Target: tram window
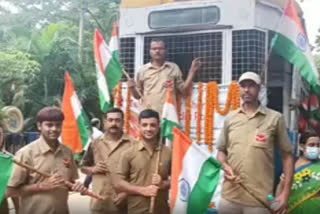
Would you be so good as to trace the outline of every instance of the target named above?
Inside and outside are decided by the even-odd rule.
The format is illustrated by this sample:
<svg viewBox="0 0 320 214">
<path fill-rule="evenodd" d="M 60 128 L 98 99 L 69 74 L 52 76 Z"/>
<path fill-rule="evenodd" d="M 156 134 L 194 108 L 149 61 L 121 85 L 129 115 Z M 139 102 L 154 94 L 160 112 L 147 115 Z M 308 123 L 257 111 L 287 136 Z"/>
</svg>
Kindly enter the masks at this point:
<svg viewBox="0 0 320 214">
<path fill-rule="evenodd" d="M 217 24 L 220 18 L 220 11 L 218 7 L 214 6 L 209 7 L 191 8 L 187 8 L 170 10 L 154 11 L 149 16 L 149 27 L 153 29 L 172 27 L 185 26 L 204 24 Z"/>
<path fill-rule="evenodd" d="M 129 38 L 121 38 L 120 41 L 120 55 L 119 53 L 120 60 L 125 69 L 129 74 L 132 78 L 134 76 L 135 50 L 135 38 L 131 37 L 127 37 Z M 125 79 L 125 75 L 123 75 L 124 80 Z"/>
<path fill-rule="evenodd" d="M 237 80 L 241 74 L 247 71 L 252 71 L 257 73 L 261 73 L 264 69 L 266 47 L 266 37 L 265 32 L 253 29 L 251 30 L 243 30 L 233 31 L 232 36 L 232 79 Z"/>
<path fill-rule="evenodd" d="M 197 72 L 195 77 L 194 82 L 204 82 L 215 81 L 221 84 L 222 72 L 222 32 L 213 32 L 211 33 L 204 33 L 188 35 L 179 35 L 157 36 L 157 38 L 163 39 L 165 43 L 167 52 L 167 60 L 174 62 L 179 66 L 183 74 L 184 78 L 186 78 L 193 59 L 199 57 L 201 61 L 201 71 Z M 150 62 L 149 48 L 150 50 L 150 42 L 153 37 L 145 37 L 144 44 L 144 63 Z"/>
</svg>

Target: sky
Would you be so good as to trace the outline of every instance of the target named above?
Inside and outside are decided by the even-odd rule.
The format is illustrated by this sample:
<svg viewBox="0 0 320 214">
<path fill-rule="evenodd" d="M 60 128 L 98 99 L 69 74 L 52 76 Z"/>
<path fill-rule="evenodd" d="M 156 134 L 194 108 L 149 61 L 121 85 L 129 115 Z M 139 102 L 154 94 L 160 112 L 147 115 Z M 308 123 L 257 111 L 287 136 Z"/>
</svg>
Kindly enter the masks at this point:
<svg viewBox="0 0 320 214">
<path fill-rule="evenodd" d="M 319 35 L 318 30 L 320 27 L 320 0 L 305 0 L 299 5 L 302 7 L 304 14 L 304 16 L 306 23 L 307 32 L 309 36 L 309 43 L 313 45 L 315 44 L 316 35 Z"/>
</svg>

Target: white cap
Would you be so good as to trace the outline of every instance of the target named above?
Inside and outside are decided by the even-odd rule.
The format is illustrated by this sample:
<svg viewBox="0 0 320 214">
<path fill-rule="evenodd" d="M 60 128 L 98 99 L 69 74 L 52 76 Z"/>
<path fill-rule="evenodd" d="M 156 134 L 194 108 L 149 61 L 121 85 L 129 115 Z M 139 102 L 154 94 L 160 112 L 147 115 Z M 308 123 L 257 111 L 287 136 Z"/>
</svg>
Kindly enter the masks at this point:
<svg viewBox="0 0 320 214">
<path fill-rule="evenodd" d="M 261 79 L 259 75 L 253 72 L 246 72 L 242 74 L 239 79 L 238 82 L 239 83 L 245 80 L 250 80 L 254 81 L 257 85 L 260 85 L 261 83 Z"/>
<path fill-rule="evenodd" d="M 97 122 L 101 123 L 99 122 L 101 121 L 97 118 L 92 118 L 91 120 L 91 124 Z"/>
</svg>

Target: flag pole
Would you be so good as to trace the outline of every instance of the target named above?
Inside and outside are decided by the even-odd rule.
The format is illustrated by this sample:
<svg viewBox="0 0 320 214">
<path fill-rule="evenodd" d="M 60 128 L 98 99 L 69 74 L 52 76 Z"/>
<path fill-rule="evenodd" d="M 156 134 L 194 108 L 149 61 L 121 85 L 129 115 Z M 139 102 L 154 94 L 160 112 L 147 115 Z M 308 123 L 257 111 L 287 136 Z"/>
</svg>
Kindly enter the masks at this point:
<svg viewBox="0 0 320 214">
<path fill-rule="evenodd" d="M 241 182 L 239 183 L 238 183 L 241 188 L 242 188 L 248 193 L 256 200 L 260 203 L 267 209 L 272 213 L 274 211 L 269 207 L 271 206 L 269 206 L 262 200 L 258 197 Z"/>
<path fill-rule="evenodd" d="M 159 172 L 160 159 L 162 150 L 162 141 L 160 136 L 159 145 L 159 151 L 157 155 L 156 162 L 155 174 L 158 174 Z M 154 213 L 154 209 L 156 196 L 153 196 L 152 198 L 151 196 L 149 211 L 150 214 L 153 214 Z"/>
<path fill-rule="evenodd" d="M 138 94 L 140 98 L 142 103 L 146 103 L 145 104 L 147 108 L 151 108 L 150 102 L 149 104 L 146 100 L 145 101 L 142 94 L 139 90 L 135 90 Z M 128 74 L 124 68 L 123 67 L 122 71 L 125 76 L 126 76 L 127 80 L 131 80 L 131 78 L 129 74 Z"/>
<path fill-rule="evenodd" d="M 32 172 L 34 172 L 46 178 L 47 178 L 51 177 L 51 175 L 40 171 L 28 165 L 23 163 L 16 160 L 15 160 L 13 155 L 7 152 L 2 152 L 5 154 L 12 157 L 13 158 L 13 162 L 17 165 L 31 171 Z M 106 199 L 102 197 L 91 192 L 87 190 L 83 194 L 93 198 L 100 200 L 104 200 Z M 64 184 L 70 188 L 73 186 L 73 183 L 64 179 Z"/>
<path fill-rule="evenodd" d="M 264 64 L 262 64 L 262 72 L 264 73 L 264 77 L 263 77 L 265 85 L 267 84 L 267 73 L 268 65 L 270 58 L 270 57 L 272 53 L 274 40 L 278 37 L 277 32 L 273 37 L 271 41 L 270 49 L 267 50 L 267 56 L 266 56 Z M 274 26 L 274 30 L 276 33 L 278 29 L 279 29 L 281 21 L 284 16 L 285 12 L 285 10 L 290 0 L 287 0 L 284 8 L 282 9 L 280 17 Z M 267 49 L 269 46 L 270 45 L 267 45 Z M 269 42 L 268 40 L 267 42 Z M 261 74 L 260 75 L 261 77 Z"/>
<path fill-rule="evenodd" d="M 240 181 L 241 182 L 235 182 L 235 184 L 237 184 L 251 196 L 262 205 L 272 213 L 274 211 L 272 210 L 271 210 L 270 206 L 267 204 L 262 200 L 258 197 L 248 188 Z M 221 166 L 221 170 L 226 171 L 222 168 Z"/>
</svg>

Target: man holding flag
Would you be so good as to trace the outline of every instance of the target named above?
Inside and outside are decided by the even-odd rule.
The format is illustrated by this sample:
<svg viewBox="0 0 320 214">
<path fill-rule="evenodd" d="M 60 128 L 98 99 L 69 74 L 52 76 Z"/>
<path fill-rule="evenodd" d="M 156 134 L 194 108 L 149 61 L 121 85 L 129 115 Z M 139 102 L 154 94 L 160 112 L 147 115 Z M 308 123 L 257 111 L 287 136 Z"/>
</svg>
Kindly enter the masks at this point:
<svg viewBox="0 0 320 214">
<path fill-rule="evenodd" d="M 61 133 L 62 121 L 64 120 L 64 116 L 60 109 L 56 107 L 45 107 L 39 111 L 36 117 L 37 127 L 40 132 L 40 138 L 27 145 L 18 151 L 15 157 L 17 161 L 38 170 L 53 175 L 47 179 L 18 165 L 14 165 L 14 167 L 11 178 L 9 182 L 7 192 L 8 196 L 21 196 L 19 214 L 33 214 L 37 213 L 56 214 L 69 214 L 68 203 L 69 188 L 65 185 L 65 181 L 74 182 L 78 177 L 77 168 L 73 160 L 73 156 L 71 150 L 59 142 L 58 139 Z M 71 191 L 86 193 L 86 190 L 81 183 L 77 182 L 72 185 Z"/>
<path fill-rule="evenodd" d="M 149 214 L 150 204 L 153 199 L 155 202 L 154 207 L 151 207 L 152 213 L 159 214 L 170 213 L 168 203 L 168 194 L 170 183 L 168 179 L 170 173 L 171 157 L 171 153 L 170 149 L 162 145 L 160 138 L 160 119 L 159 115 L 155 110 L 147 109 L 140 113 L 139 118 L 140 131 L 143 139 L 121 155 L 115 185 L 115 188 L 128 194 L 128 214 Z"/>
<path fill-rule="evenodd" d="M 116 172 L 119 159 L 122 153 L 132 147 L 135 143 L 130 137 L 123 133 L 123 127 L 124 115 L 121 109 L 115 108 L 110 108 L 104 115 L 104 128 L 105 132 L 104 135 L 93 141 L 90 145 L 81 163 L 81 169 L 84 174 L 92 175 L 92 187 L 94 193 L 104 196 L 106 200 L 91 199 L 91 214 L 102 214 L 106 213 L 111 214 L 127 214 L 127 194 L 123 192 L 116 192 L 112 185 L 112 177 Z"/>
<path fill-rule="evenodd" d="M 239 77 L 240 95 L 243 103 L 241 107 L 228 115 L 224 122 L 224 126 L 221 132 L 217 147 L 218 151 L 217 159 L 221 164 L 225 172 L 225 180 L 223 186 L 222 197 L 219 208 L 219 214 L 269 214 L 269 203 L 267 199 L 268 195 L 273 195 L 274 181 L 274 150 L 276 146 L 280 151 L 282 162 L 282 167 L 285 175 L 284 188 L 275 199 L 278 203 L 275 213 L 280 214 L 285 213 L 288 205 L 288 199 L 290 192 L 293 173 L 293 157 L 291 153 L 292 148 L 288 137 L 283 116 L 280 113 L 263 106 L 259 102 L 258 97 L 261 85 L 261 80 L 258 74 L 251 72 L 245 72 Z M 246 189 L 248 189 L 257 197 L 253 197 Z"/>
</svg>

